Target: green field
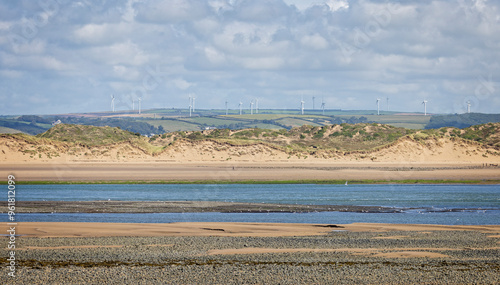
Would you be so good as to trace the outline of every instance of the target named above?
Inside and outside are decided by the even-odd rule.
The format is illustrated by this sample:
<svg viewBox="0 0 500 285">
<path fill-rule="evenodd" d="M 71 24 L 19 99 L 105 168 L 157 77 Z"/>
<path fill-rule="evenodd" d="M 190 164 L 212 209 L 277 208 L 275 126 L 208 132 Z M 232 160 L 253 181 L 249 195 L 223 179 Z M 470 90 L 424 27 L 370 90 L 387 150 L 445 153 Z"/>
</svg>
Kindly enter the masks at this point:
<svg viewBox="0 0 500 285">
<path fill-rule="evenodd" d="M 257 124 L 253 124 L 255 125 L 249 124 L 249 125 L 255 128 L 266 129 L 275 130 L 282 129 L 282 127 L 275 125 L 269 124 L 259 123 Z"/>
<path fill-rule="evenodd" d="M 197 124 L 212 126 L 225 125 L 241 123 L 245 123 L 248 121 L 246 120 L 239 120 L 235 119 L 227 118 L 224 116 L 221 116 L 217 117 L 197 117 L 179 118 L 179 120 L 190 122 Z"/>
<path fill-rule="evenodd" d="M 21 131 L 14 129 L 6 127 L 1 127 L 0 125 L 0 133 L 11 134 L 18 133 L 22 133 Z"/>
<path fill-rule="evenodd" d="M 365 117 L 368 121 L 373 122 L 411 129 L 424 129 L 425 125 L 428 124 L 431 116 L 413 115 L 396 115 L 395 112 L 391 114 L 387 113 L 379 115 L 374 115 L 369 111 L 336 111 L 325 112 L 325 116 L 321 115 L 321 110 L 309 111 L 317 114 L 294 114 L 289 110 L 263 110 L 258 114 L 252 114 L 235 115 L 233 114 L 225 115 L 225 110 L 222 115 L 199 116 L 203 113 L 222 113 L 222 110 L 202 110 L 192 117 L 180 116 L 172 120 L 166 120 L 164 123 L 159 120 L 147 120 L 147 122 L 155 126 L 162 125 L 166 131 L 189 130 L 198 130 L 206 126 L 214 126 L 218 128 L 224 128 L 230 126 L 238 128 L 253 128 L 256 126 L 260 128 L 279 129 L 284 126 L 299 127 L 304 125 L 321 126 L 331 124 L 332 117 L 347 120 L 353 117 L 358 118 Z M 336 115 L 331 115 L 332 112 L 336 112 Z"/>
<path fill-rule="evenodd" d="M 362 115 L 370 121 L 376 122 L 378 123 L 392 125 L 398 127 L 402 127 L 412 129 L 424 129 L 425 125 L 429 123 L 431 116 L 413 115 Z M 335 117 L 339 117 L 345 119 L 352 117 L 347 115 L 339 115 Z"/>
<path fill-rule="evenodd" d="M 317 115 L 302 115 L 296 114 L 298 115 L 292 114 L 262 114 L 258 113 L 260 114 L 256 114 L 250 115 L 251 114 L 236 115 L 232 115 L 222 116 L 222 117 L 239 119 L 254 120 L 275 120 L 279 119 L 292 117 L 297 118 L 328 118 L 327 116 Z"/>
<path fill-rule="evenodd" d="M 299 127 L 303 125 L 320 126 L 321 126 L 321 124 L 317 124 L 313 122 L 310 120 L 298 118 L 290 117 L 286 118 L 283 118 L 275 121 L 283 125 L 295 127 Z"/>
<path fill-rule="evenodd" d="M 193 131 L 200 130 L 200 126 L 192 123 L 175 120 L 146 120 L 145 122 L 157 127 L 161 125 L 164 129 L 166 132 L 185 131 Z"/>
</svg>

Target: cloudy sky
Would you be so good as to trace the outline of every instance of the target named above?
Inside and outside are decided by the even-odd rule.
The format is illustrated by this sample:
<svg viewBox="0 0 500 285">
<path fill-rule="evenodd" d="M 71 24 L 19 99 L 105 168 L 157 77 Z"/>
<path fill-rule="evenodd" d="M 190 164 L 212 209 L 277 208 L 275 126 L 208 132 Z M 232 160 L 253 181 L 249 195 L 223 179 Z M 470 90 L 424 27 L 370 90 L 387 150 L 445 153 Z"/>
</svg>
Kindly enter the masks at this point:
<svg viewBox="0 0 500 285">
<path fill-rule="evenodd" d="M 376 98 L 382 98 L 381 108 L 385 110 L 387 97 L 392 111 L 423 111 L 422 100 L 428 100 L 428 111 L 435 113 L 463 113 L 469 100 L 475 112 L 499 113 L 500 106 L 500 1 L 474 0 L 441 1 L 437 0 L 392 1 L 376 0 L 130 0 L 44 0 L 0 1 L 0 115 L 106 111 L 110 109 L 110 94 L 116 94 L 115 106 L 118 110 L 132 109 L 132 100 L 142 96 L 143 108 L 187 108 L 189 94 L 196 96 L 196 108 L 223 108 L 227 99 L 230 108 L 236 108 L 241 100 L 247 107 L 252 99 L 258 99 L 260 108 L 298 108 L 303 97 L 306 109 L 312 108 L 312 96 L 316 97 L 316 109 L 323 99 L 327 108 L 344 109 L 376 109 Z"/>
</svg>

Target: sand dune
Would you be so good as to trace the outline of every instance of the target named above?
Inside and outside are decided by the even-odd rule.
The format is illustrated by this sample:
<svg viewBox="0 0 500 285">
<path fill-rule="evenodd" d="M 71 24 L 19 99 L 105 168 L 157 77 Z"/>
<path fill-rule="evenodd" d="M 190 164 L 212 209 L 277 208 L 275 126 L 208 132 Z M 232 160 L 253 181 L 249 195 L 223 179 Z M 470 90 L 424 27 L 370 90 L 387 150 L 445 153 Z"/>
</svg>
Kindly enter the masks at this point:
<svg viewBox="0 0 500 285">
<path fill-rule="evenodd" d="M 361 179 L 382 180 L 426 179 L 463 180 L 500 180 L 500 153 L 496 150 L 474 142 L 450 138 L 430 139 L 419 142 L 405 137 L 393 144 L 371 152 L 343 152 L 327 150 L 319 150 L 313 155 L 291 155 L 279 149 L 263 144 L 236 146 L 207 140 L 193 142 L 185 140 L 178 141 L 155 155 L 151 155 L 128 143 L 122 143 L 113 145 L 89 147 L 44 139 L 42 143 L 5 136 L 0 138 L 0 174 L 3 180 L 9 174 L 17 174 L 22 181 L 104 181 L 127 180 L 191 181 L 210 180 L 236 181 L 247 180 L 267 181 L 272 180 L 353 180 Z"/>
<path fill-rule="evenodd" d="M 0 137 L 0 163 L 26 162 L 33 163 L 62 162 L 66 163 L 77 162 L 154 162 L 237 162 L 305 162 L 386 162 L 409 163 L 421 162 L 444 163 L 489 163 L 498 164 L 500 160 L 500 153 L 495 149 L 476 143 L 459 139 L 448 138 L 430 139 L 422 141 L 417 141 L 407 138 L 403 138 L 392 144 L 375 151 L 359 151 L 347 152 L 328 150 L 318 150 L 313 154 L 297 153 L 292 155 L 266 144 L 250 144 L 242 146 L 226 144 L 208 140 L 194 141 L 180 140 L 158 153 L 151 155 L 129 143 L 120 143 L 112 145 L 89 147 L 61 142 L 46 140 L 40 143 L 9 137 Z"/>
</svg>

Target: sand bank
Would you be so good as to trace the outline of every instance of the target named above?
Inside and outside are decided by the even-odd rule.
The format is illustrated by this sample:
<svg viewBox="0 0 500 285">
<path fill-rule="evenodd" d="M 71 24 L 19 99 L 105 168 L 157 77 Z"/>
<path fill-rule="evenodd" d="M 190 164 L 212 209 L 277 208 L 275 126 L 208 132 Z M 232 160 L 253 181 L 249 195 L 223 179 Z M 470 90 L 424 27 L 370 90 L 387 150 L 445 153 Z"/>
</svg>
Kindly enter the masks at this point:
<svg viewBox="0 0 500 285">
<path fill-rule="evenodd" d="M 85 237 L 154 236 L 209 236 L 232 237 L 274 237 L 297 236 L 312 236 L 327 235 L 333 231 L 366 232 L 419 231 L 479 231 L 495 236 L 500 233 L 500 225 L 466 225 L 462 226 L 399 224 L 384 224 L 362 223 L 332 225 L 318 224 L 259 223 L 227 223 L 211 222 L 207 223 L 195 222 L 189 222 L 162 224 L 132 223 L 94 223 L 58 222 L 21 222 L 16 228 L 16 233 L 26 237 Z M 4 232 L 8 229 L 6 224 L 0 225 L 0 231 Z"/>
</svg>

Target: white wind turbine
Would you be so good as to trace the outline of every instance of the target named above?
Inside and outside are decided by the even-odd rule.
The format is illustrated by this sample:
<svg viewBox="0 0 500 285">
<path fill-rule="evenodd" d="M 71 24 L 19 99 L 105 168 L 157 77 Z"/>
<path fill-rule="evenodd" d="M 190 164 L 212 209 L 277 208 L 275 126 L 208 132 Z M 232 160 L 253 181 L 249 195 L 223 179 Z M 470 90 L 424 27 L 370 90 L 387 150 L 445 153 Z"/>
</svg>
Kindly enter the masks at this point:
<svg viewBox="0 0 500 285">
<path fill-rule="evenodd" d="M 377 98 L 376 102 L 377 104 L 377 115 L 380 115 L 380 111 L 378 110 L 380 110 L 379 106 L 380 108 L 380 100 L 382 99 Z"/>
<path fill-rule="evenodd" d="M 470 113 L 471 102 L 469 101 L 465 102 L 467 103 L 467 113 Z"/>
<path fill-rule="evenodd" d="M 142 97 L 139 97 L 138 100 L 139 107 L 138 110 L 138 114 L 141 114 L 141 105 Z"/>
<path fill-rule="evenodd" d="M 111 106 L 112 112 L 115 112 L 115 106 L 114 104 L 115 98 L 114 94 L 111 94 Z"/>
<path fill-rule="evenodd" d="M 426 106 L 428 101 L 424 99 L 422 103 L 424 106 L 424 116 L 426 116 Z"/>
<path fill-rule="evenodd" d="M 249 114 L 253 115 L 253 106 L 254 104 L 253 99 L 250 103 L 250 109 L 251 113 Z"/>
<path fill-rule="evenodd" d="M 325 108 L 325 104 L 323 100 L 323 99 L 322 97 L 322 102 L 321 106 L 322 110 L 322 114 L 324 115 Z"/>
<path fill-rule="evenodd" d="M 304 103 L 303 98 L 301 98 L 301 114 L 304 115 L 304 107 L 305 101 Z"/>
<path fill-rule="evenodd" d="M 256 108 L 255 109 L 257 115 L 258 113 L 258 108 L 259 110 L 258 103 L 258 99 L 255 99 L 256 103 Z"/>
<path fill-rule="evenodd" d="M 312 107 L 314 111 L 315 109 L 315 98 L 313 95 L 312 100 Z"/>
<path fill-rule="evenodd" d="M 225 113 L 227 117 L 228 113 L 228 102 L 226 99 L 225 103 L 226 113 Z"/>
<path fill-rule="evenodd" d="M 132 111 L 135 110 L 135 101 L 132 97 L 132 104 L 133 102 Z"/>
<path fill-rule="evenodd" d="M 243 104 L 240 100 L 239 107 L 240 111 L 239 114 L 242 115 L 242 106 Z"/>
<path fill-rule="evenodd" d="M 387 106 L 387 111 L 389 111 L 389 97 L 386 98 Z"/>
</svg>

